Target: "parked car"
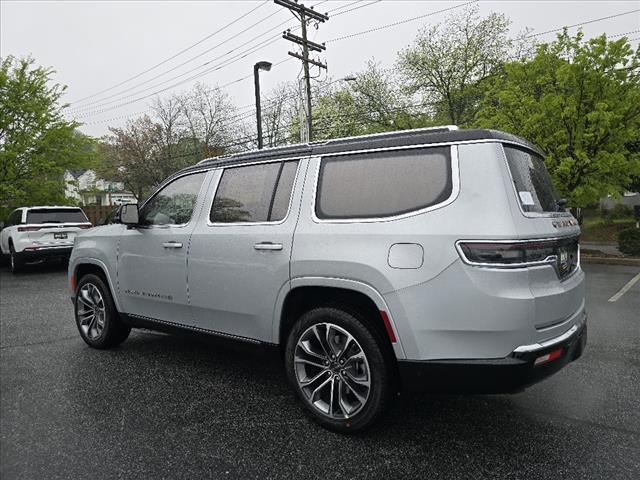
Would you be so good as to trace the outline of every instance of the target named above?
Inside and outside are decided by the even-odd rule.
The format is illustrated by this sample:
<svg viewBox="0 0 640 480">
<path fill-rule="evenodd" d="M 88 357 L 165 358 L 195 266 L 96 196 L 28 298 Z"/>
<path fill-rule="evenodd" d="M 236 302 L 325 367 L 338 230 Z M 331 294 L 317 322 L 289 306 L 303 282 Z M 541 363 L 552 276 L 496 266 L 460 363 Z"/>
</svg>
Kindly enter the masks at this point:
<svg viewBox="0 0 640 480">
<path fill-rule="evenodd" d="M 15 273 L 21 270 L 26 263 L 51 259 L 66 259 L 70 256 L 73 245 L 73 241 L 77 233 L 92 226 L 83 211 L 76 207 L 52 206 L 37 206 L 35 207 L 22 207 L 15 210 L 10 214 L 4 227 L 0 232 L 0 250 L 3 255 L 8 255 L 11 270 Z"/>
<path fill-rule="evenodd" d="M 119 224 L 103 226 L 77 236 L 68 271 L 78 330 L 86 343 L 98 349 L 113 347 L 126 339 L 132 327 L 185 331 L 278 347 L 282 353 L 288 379 L 307 412 L 323 426 L 339 431 L 354 431 L 370 425 L 386 410 L 400 387 L 440 392 L 515 392 L 550 375 L 580 356 L 587 340 L 583 274 L 579 262 L 577 221 L 560 207 L 539 150 L 522 139 L 502 132 L 441 127 L 275 148 L 207 160 L 170 176 L 145 204 L 122 206 Z"/>
</svg>

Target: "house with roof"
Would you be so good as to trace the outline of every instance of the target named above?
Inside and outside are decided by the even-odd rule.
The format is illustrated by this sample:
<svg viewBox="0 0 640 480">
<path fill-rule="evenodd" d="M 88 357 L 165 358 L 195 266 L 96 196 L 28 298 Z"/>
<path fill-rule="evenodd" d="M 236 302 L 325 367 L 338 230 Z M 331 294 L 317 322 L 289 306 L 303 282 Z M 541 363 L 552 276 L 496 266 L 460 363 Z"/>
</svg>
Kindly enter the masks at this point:
<svg viewBox="0 0 640 480">
<path fill-rule="evenodd" d="M 82 206 L 94 205 L 109 206 L 115 206 L 127 203 L 136 203 L 137 199 L 132 192 L 125 190 L 123 183 L 103 179 L 98 177 L 93 169 L 84 169 L 82 170 L 69 170 L 64 173 L 65 187 L 65 197 L 74 199 Z"/>
</svg>

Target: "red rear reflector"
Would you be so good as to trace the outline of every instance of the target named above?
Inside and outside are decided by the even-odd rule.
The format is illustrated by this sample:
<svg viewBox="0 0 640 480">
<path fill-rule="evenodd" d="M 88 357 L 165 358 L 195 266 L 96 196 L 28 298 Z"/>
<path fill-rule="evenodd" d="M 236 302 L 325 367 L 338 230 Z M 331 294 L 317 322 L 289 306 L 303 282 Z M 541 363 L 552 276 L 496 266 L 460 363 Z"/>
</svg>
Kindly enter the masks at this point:
<svg viewBox="0 0 640 480">
<path fill-rule="evenodd" d="M 559 347 L 559 349 L 553 351 L 539 357 L 535 360 L 534 365 L 539 365 L 553 361 L 561 357 L 563 353 L 563 349 Z"/>
<path fill-rule="evenodd" d="M 381 316 L 391 342 L 396 343 L 397 342 L 396 337 L 394 332 L 389 318 L 386 312 L 381 310 L 380 313 Z"/>
<path fill-rule="evenodd" d="M 70 283 L 71 291 L 74 292 L 76 288 L 75 275 L 72 274 L 70 277 Z"/>
</svg>

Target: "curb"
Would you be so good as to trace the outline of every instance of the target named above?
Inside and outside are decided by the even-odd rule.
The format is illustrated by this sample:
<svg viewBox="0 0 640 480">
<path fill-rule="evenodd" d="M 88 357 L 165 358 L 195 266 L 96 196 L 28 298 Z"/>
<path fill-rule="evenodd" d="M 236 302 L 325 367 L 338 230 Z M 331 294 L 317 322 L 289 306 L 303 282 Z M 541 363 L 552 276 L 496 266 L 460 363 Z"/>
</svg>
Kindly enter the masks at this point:
<svg viewBox="0 0 640 480">
<path fill-rule="evenodd" d="M 580 262 L 584 264 L 595 264 L 614 265 L 618 265 L 635 266 L 640 267 L 640 258 L 616 258 L 608 257 L 586 256 L 581 256 Z"/>
</svg>

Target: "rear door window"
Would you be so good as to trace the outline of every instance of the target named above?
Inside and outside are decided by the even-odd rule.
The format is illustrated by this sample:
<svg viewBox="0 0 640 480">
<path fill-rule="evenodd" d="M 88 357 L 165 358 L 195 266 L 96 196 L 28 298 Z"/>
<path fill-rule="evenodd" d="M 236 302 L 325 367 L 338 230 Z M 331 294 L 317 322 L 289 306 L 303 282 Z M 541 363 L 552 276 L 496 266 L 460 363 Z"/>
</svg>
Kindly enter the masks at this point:
<svg viewBox="0 0 640 480">
<path fill-rule="evenodd" d="M 556 194 L 553 185 L 542 156 L 530 151 L 504 144 L 504 150 L 520 204 L 524 212 L 554 212 L 558 211 Z"/>
<path fill-rule="evenodd" d="M 56 223 L 87 223 L 88 221 L 87 217 L 81 209 L 61 209 L 49 208 L 47 209 L 31 209 L 27 211 L 26 223 L 29 224 Z"/>
<path fill-rule="evenodd" d="M 288 161 L 227 168 L 223 171 L 210 212 L 210 222 L 215 223 L 243 223 L 274 222 L 283 220 L 288 212 L 293 185 L 298 165 L 298 161 Z"/>
<path fill-rule="evenodd" d="M 316 216 L 321 219 L 339 219 L 389 217 L 422 209 L 441 203 L 448 199 L 452 193 L 451 147 L 434 147 L 428 148 L 345 155 L 322 159 L 316 202 Z"/>
</svg>

